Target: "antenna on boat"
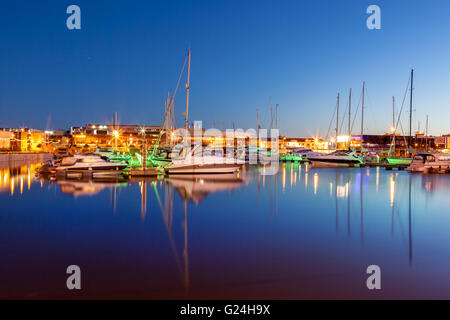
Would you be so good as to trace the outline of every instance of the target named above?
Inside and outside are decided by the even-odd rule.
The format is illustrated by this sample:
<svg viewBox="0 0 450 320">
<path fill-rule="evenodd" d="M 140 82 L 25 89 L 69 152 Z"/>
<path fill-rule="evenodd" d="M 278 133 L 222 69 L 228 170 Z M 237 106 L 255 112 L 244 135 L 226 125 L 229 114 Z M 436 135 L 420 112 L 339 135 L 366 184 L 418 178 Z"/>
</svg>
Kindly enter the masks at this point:
<svg viewBox="0 0 450 320">
<path fill-rule="evenodd" d="M 364 111 L 365 93 L 365 81 L 363 82 L 362 97 L 362 103 L 361 126 L 361 151 L 363 151 L 363 144 L 364 138 L 363 140 L 364 128 Z"/>
</svg>

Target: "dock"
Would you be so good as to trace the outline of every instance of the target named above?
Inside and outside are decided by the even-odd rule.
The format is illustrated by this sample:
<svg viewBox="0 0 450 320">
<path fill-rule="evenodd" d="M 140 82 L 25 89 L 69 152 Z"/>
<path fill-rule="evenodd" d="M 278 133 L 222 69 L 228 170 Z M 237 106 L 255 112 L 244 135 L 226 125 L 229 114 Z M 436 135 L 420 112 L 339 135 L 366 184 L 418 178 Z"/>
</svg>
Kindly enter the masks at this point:
<svg viewBox="0 0 450 320">
<path fill-rule="evenodd" d="M 144 177 L 153 176 L 157 176 L 159 172 L 157 168 L 149 168 L 149 169 L 131 170 L 128 172 L 128 176 L 131 177 Z"/>
</svg>

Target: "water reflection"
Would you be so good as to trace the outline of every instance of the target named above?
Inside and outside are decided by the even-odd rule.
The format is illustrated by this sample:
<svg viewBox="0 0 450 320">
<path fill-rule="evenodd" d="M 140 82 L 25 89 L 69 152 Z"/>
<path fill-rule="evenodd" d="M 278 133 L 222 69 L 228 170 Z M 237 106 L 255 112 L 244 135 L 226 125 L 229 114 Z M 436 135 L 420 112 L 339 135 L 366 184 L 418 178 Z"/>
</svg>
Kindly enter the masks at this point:
<svg viewBox="0 0 450 320">
<path fill-rule="evenodd" d="M 171 176 L 165 180 L 176 189 L 184 200 L 192 201 L 198 205 L 209 194 L 224 191 L 230 192 L 231 190 L 239 188 L 244 183 L 248 184 L 251 180 L 249 176 L 237 173 L 230 174 L 219 174 L 191 175 L 185 175 Z"/>
<path fill-rule="evenodd" d="M 26 184 L 27 190 L 30 190 L 32 183 L 36 181 L 35 173 L 36 169 L 40 167 L 40 164 L 23 164 L 22 162 L 16 166 L 13 164 L 10 166 L 4 167 L 6 165 L 0 166 L 0 193 L 5 192 L 9 192 L 12 197 L 15 192 L 17 185 L 19 188 L 19 193 L 23 195 L 24 189 L 24 184 L 26 180 Z"/>
<path fill-rule="evenodd" d="M 126 247 L 130 252 L 145 253 L 134 261 L 153 268 L 159 272 L 139 271 L 135 276 L 158 282 L 160 276 L 165 279 L 160 286 L 140 288 L 155 297 L 276 297 L 287 291 L 286 298 L 311 297 L 307 292 L 316 292 L 314 281 L 324 281 L 334 288 L 320 287 L 320 296 L 329 297 L 334 290 L 344 296 L 358 295 L 365 291 L 352 286 L 353 281 L 359 279 L 363 264 L 376 263 L 394 268 L 391 273 L 400 276 L 406 267 L 417 281 L 431 275 L 419 272 L 440 259 L 429 256 L 433 252 L 442 259 L 436 275 L 450 266 L 445 241 L 433 239 L 435 233 L 448 240 L 445 225 L 450 223 L 444 216 L 437 214 L 446 210 L 450 204 L 447 194 L 450 186 L 450 177 L 434 175 L 412 175 L 406 172 L 393 172 L 378 168 L 318 169 L 288 163 L 274 176 L 261 176 L 265 168 L 249 167 L 237 174 L 213 175 L 185 175 L 132 180 L 108 181 L 58 181 L 40 179 L 41 189 L 34 175 L 37 165 L 0 170 L 1 199 L 11 208 L 18 205 L 27 207 L 17 199 L 26 198 L 34 212 L 42 214 L 47 206 L 74 200 L 71 204 L 88 212 L 99 211 L 110 201 L 112 210 L 106 215 L 78 215 L 77 219 L 85 220 L 98 227 L 104 226 L 105 238 L 113 238 L 120 233 L 118 247 Z M 81 235 L 90 239 L 101 249 L 98 257 L 108 263 L 111 257 L 104 252 L 114 252 L 119 249 L 105 245 L 81 227 Z M 344 272 L 352 270 L 347 290 L 339 286 L 341 280 L 327 277 L 334 267 Z M 60 228 L 70 224 L 65 215 L 61 215 L 59 222 L 50 214 L 46 219 Z M 286 280 L 272 280 L 272 285 L 257 287 L 247 284 L 267 279 L 280 279 Z M 148 241 L 137 244 L 126 237 L 133 234 Z M 7 254 L 19 244 L 17 239 L 1 252 Z M 45 242 L 46 235 L 36 232 L 35 237 Z M 290 287 L 300 278 L 304 280 L 294 289 Z M 155 254 L 146 256 L 150 247 Z M 395 283 L 394 287 L 401 288 L 403 283 Z M 30 199 L 33 192 L 39 196 Z M 0 234 L 8 234 L 0 228 Z M 312 184 L 308 190 L 308 179 Z M 130 288 L 137 283 L 131 281 Z M 0 295 L 7 295 L 0 289 Z M 111 226 L 117 220 L 118 225 Z M 175 278 L 172 263 L 176 271 Z"/>
<path fill-rule="evenodd" d="M 119 186 L 125 186 L 128 184 L 125 182 L 112 182 L 90 181 L 78 181 L 62 180 L 58 180 L 54 181 L 59 185 L 62 193 L 74 196 L 76 198 L 82 196 L 94 196 L 106 189 L 110 189 L 115 190 Z M 113 201 L 114 206 L 115 201 Z"/>
</svg>

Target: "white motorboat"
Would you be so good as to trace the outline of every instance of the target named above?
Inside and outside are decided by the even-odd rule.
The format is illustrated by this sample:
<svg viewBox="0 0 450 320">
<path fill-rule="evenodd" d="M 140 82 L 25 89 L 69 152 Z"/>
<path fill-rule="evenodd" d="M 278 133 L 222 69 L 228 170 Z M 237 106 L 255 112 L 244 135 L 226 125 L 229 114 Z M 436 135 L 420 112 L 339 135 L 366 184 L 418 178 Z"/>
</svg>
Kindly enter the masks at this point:
<svg viewBox="0 0 450 320">
<path fill-rule="evenodd" d="M 429 153 L 423 152 L 425 153 L 417 153 L 414 157 L 411 163 L 407 169 L 409 172 L 426 173 L 450 173 L 450 154 L 436 153 Z"/>
<path fill-rule="evenodd" d="M 235 158 L 227 157 L 212 152 L 209 154 L 205 154 L 201 145 L 195 145 L 194 147 L 188 146 L 184 146 L 176 157 L 172 159 L 172 163 L 164 169 L 169 174 L 207 174 L 230 173 L 238 172 L 241 166 Z"/>
<path fill-rule="evenodd" d="M 293 154 L 301 156 L 302 159 L 308 159 L 311 157 L 323 156 L 324 155 L 323 153 L 315 152 L 310 149 L 306 148 L 296 148 L 292 150 L 292 152 Z"/>
<path fill-rule="evenodd" d="M 312 156 L 309 156 L 308 159 L 312 164 L 313 167 L 349 167 L 357 165 L 363 164 L 363 158 L 354 151 L 335 151 L 335 152 L 328 154 Z"/>
<path fill-rule="evenodd" d="M 94 155 L 76 155 L 72 156 L 63 158 L 60 164 L 55 166 L 54 169 L 56 173 L 66 171 L 96 170 L 100 170 L 104 171 L 109 170 L 113 170 L 117 171 L 125 169 L 127 167 L 127 163 L 121 162 L 111 162 L 107 157 L 103 157 Z"/>
</svg>

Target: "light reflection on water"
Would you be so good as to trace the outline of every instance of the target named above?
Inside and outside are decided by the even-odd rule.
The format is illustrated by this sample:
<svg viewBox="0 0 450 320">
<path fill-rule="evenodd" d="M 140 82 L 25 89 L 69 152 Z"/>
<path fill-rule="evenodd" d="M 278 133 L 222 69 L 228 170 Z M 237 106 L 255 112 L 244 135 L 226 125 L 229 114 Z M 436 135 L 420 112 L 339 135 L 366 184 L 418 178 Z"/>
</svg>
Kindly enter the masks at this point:
<svg viewBox="0 0 450 320">
<path fill-rule="evenodd" d="M 0 298 L 70 297 L 74 294 L 65 289 L 65 266 L 78 263 L 83 271 L 83 289 L 78 297 L 99 298 L 380 298 L 450 298 L 450 279 L 446 276 L 450 265 L 450 218 L 448 214 L 450 177 L 446 175 L 414 175 L 401 171 L 387 171 L 383 168 L 319 169 L 287 164 L 274 176 L 259 175 L 267 168 L 246 167 L 237 175 L 177 176 L 115 181 L 54 181 L 36 178 L 34 174 L 37 164 L 0 170 L 0 194 L 2 209 L 0 228 L 1 279 Z M 373 292 L 366 289 L 366 267 L 372 264 L 380 265 L 382 272 L 382 292 Z"/>
</svg>

